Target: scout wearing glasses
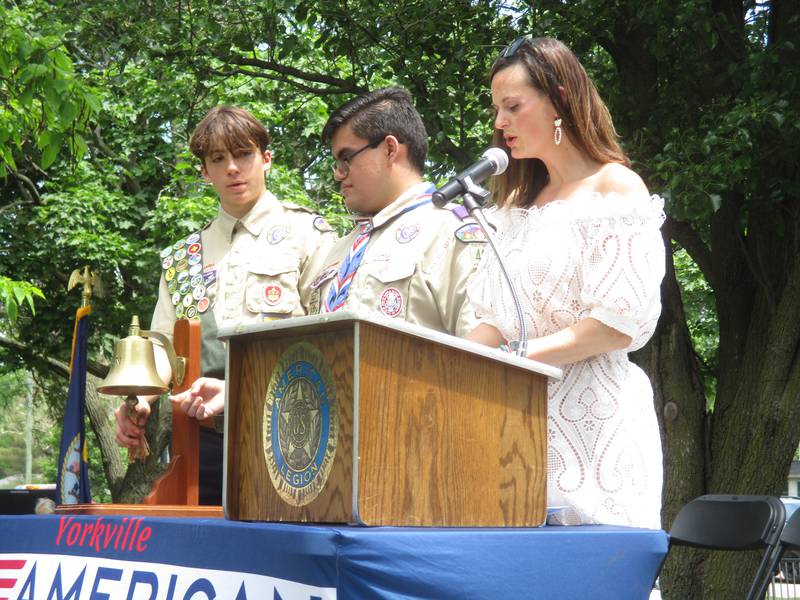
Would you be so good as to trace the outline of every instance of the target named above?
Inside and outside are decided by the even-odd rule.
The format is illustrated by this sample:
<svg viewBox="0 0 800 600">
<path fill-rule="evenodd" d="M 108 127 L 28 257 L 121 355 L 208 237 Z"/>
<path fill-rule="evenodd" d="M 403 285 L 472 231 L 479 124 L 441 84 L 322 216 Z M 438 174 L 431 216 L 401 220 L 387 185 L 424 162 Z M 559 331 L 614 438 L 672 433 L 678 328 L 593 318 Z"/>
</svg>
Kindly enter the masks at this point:
<svg viewBox="0 0 800 600">
<path fill-rule="evenodd" d="M 322 140 L 331 144 L 334 176 L 340 183 L 346 206 L 354 215 L 356 226 L 350 234 L 337 242 L 311 286 L 311 311 L 323 313 L 342 309 L 379 313 L 385 317 L 396 318 L 455 335 L 464 335 L 476 325 L 474 312 L 466 300 L 465 289 L 485 242 L 477 224 L 456 209 L 438 209 L 431 204 L 431 193 L 436 188 L 422 180 L 427 145 L 425 129 L 407 91 L 400 88 L 387 88 L 356 97 L 335 111 L 323 129 Z"/>
<path fill-rule="evenodd" d="M 202 373 L 211 377 L 224 378 L 224 346 L 216 338 L 218 327 L 304 315 L 308 311 L 310 283 L 322 267 L 321 261 L 336 240 L 335 235 L 323 218 L 298 205 L 279 202 L 266 188 L 265 177 L 272 165 L 268 131 L 247 111 L 231 107 L 218 107 L 211 110 L 199 124 L 190 141 L 190 150 L 200 159 L 203 178 L 212 184 L 221 199 L 217 217 L 204 229 L 176 242 L 161 252 L 162 273 L 158 300 L 150 328 L 171 336 L 175 321 L 180 318 L 200 319 L 202 326 Z M 141 398 L 137 409 L 140 421 L 138 426 L 131 421 L 125 408 L 117 410 L 117 439 L 124 447 L 138 447 L 143 435 L 143 424 L 149 414 L 149 404 Z M 221 438 L 214 442 L 220 446 L 213 459 L 204 458 L 204 444 L 201 436 L 201 469 L 210 462 L 221 464 Z M 208 501 L 220 504 L 221 479 L 211 487 L 217 492 Z M 160 371 L 169 369 L 164 360 L 158 360 Z M 177 403 L 192 416 L 201 417 L 182 404 Z M 201 472 L 201 496 L 205 487 Z M 206 438 L 209 432 L 201 430 Z"/>
</svg>

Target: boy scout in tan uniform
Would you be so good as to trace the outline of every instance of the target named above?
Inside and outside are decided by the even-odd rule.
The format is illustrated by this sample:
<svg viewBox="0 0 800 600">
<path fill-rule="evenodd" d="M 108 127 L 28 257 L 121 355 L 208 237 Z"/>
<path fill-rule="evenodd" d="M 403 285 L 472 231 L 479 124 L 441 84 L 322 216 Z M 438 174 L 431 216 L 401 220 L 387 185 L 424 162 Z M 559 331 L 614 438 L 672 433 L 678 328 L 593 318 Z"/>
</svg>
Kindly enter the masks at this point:
<svg viewBox="0 0 800 600">
<path fill-rule="evenodd" d="M 282 204 L 266 190 L 265 176 L 271 168 L 268 133 L 261 123 L 243 109 L 217 106 L 206 115 L 193 134 L 189 147 L 200 160 L 203 177 L 212 184 L 220 199 L 220 209 L 216 218 L 201 232 L 196 232 L 161 251 L 162 273 L 158 300 L 150 328 L 170 335 L 177 318 L 199 318 L 202 324 L 202 372 L 209 377 L 224 377 L 224 346 L 216 339 L 217 327 L 224 325 L 241 324 L 305 314 L 308 308 L 308 295 L 302 294 L 321 267 L 320 255 L 324 256 L 337 238 L 323 219 L 294 204 Z M 200 504 L 219 504 L 221 500 L 222 438 L 213 431 L 201 428 L 200 451 Z M 136 449 L 144 446 L 144 427 L 150 412 L 148 399 L 140 397 L 134 420 L 123 403 L 116 411 L 116 438 L 121 445 Z M 161 377 L 168 381 L 170 374 L 164 351 L 158 351 L 155 358 Z M 191 416 L 201 419 L 205 416 L 194 407 L 177 401 L 177 405 Z"/>
<path fill-rule="evenodd" d="M 342 309 L 378 313 L 385 317 L 395 318 L 462 337 L 477 325 L 474 312 L 466 299 L 466 284 L 474 269 L 484 244 L 484 239 L 476 223 L 464 221 L 451 210 L 435 208 L 429 201 L 432 185 L 421 183 L 412 187 L 369 220 L 373 229 L 360 265 L 354 275 Z M 323 269 L 312 284 L 310 311 L 326 312 L 325 303 L 343 260 L 347 255 L 359 231 L 358 225 L 349 235 L 339 240 L 328 255 Z M 425 203 L 410 210 L 406 209 L 420 202 Z"/>
<path fill-rule="evenodd" d="M 162 251 L 162 273 L 158 300 L 150 328 L 170 336 L 177 318 L 200 318 L 202 326 L 202 373 L 206 376 L 224 378 L 224 345 L 216 339 L 218 328 L 308 314 L 310 284 L 322 266 L 324 254 L 334 243 L 335 237 L 325 220 L 297 204 L 280 202 L 266 190 L 254 207 L 239 220 L 220 207 L 217 217 L 200 233 L 195 233 Z"/>
<path fill-rule="evenodd" d="M 356 228 L 336 244 L 324 262 L 325 266 L 311 285 L 311 312 L 327 312 L 343 309 L 376 313 L 458 336 L 464 335 L 478 325 L 474 312 L 467 300 L 466 285 L 478 261 L 485 239 L 477 224 L 456 209 L 434 207 L 429 198 L 435 187 L 421 180 L 427 146 L 425 129 L 407 91 L 398 88 L 388 88 L 363 95 L 347 103 L 334 112 L 323 130 L 323 141 L 330 141 L 334 160 L 334 177 L 339 181 L 347 207 L 356 214 Z"/>
</svg>

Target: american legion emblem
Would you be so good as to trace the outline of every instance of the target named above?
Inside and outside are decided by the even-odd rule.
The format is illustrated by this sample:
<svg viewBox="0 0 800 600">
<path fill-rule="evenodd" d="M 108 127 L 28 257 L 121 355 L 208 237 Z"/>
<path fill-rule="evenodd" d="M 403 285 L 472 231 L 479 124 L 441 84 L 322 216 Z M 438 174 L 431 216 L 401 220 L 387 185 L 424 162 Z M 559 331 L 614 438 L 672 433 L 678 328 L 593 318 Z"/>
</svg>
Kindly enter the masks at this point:
<svg viewBox="0 0 800 600">
<path fill-rule="evenodd" d="M 328 478 L 336 451 L 338 428 L 338 406 L 331 370 L 321 352 L 309 342 L 299 342 L 290 346 L 280 358 L 272 373 L 265 399 L 263 419 L 263 428 L 265 455 L 269 475 L 276 490 L 283 500 L 292 506 L 304 506 L 313 501 L 323 489 Z"/>
</svg>

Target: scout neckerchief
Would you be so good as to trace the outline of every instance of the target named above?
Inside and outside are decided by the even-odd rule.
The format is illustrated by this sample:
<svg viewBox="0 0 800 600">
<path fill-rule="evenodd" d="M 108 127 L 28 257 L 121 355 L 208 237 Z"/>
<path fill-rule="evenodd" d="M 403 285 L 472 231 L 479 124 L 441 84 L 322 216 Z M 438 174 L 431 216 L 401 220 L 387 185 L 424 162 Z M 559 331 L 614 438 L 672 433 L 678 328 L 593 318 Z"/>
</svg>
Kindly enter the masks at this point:
<svg viewBox="0 0 800 600">
<path fill-rule="evenodd" d="M 207 311 L 210 304 L 206 289 L 210 282 L 203 272 L 202 247 L 200 232 L 195 232 L 184 240 L 180 240 L 171 246 L 166 247 L 161 253 L 163 274 L 175 309 L 176 318 L 199 319 L 199 315 Z"/>
<path fill-rule="evenodd" d="M 359 225 L 360 229 L 347 255 L 342 262 L 336 276 L 333 280 L 325 302 L 322 307 L 324 312 L 333 312 L 342 308 L 347 298 L 352 281 L 365 253 L 371 234 L 376 230 L 387 225 L 402 215 L 421 206 L 431 203 L 431 196 L 436 186 L 430 186 L 423 194 L 417 197 L 418 202 L 404 209 L 388 219 L 378 227 L 374 227 L 371 222 L 365 222 Z"/>
</svg>

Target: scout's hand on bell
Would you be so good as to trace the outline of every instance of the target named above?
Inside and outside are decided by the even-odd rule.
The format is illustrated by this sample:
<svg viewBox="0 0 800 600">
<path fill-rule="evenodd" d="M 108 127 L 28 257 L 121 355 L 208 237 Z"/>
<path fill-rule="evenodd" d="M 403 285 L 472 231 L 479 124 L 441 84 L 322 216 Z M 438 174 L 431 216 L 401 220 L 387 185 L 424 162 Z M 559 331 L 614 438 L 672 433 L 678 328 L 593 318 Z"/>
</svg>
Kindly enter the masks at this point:
<svg viewBox="0 0 800 600">
<path fill-rule="evenodd" d="M 124 401 L 115 411 L 115 429 L 117 442 L 122 446 L 128 448 L 136 447 L 142 444 L 144 438 L 145 428 L 150 412 L 150 406 L 148 402 L 141 397 L 134 407 L 135 415 L 134 419 L 131 418 L 130 411 L 128 404 Z"/>
<path fill-rule="evenodd" d="M 146 458 L 149 454 L 149 446 L 145 437 L 145 426 L 150 413 L 150 406 L 146 399 L 129 396 L 124 403 L 115 410 L 115 428 L 117 443 L 129 449 L 129 458 L 131 462 L 140 458 Z"/>
<path fill-rule="evenodd" d="M 219 379 L 200 377 L 194 382 L 190 388 L 178 394 L 168 397 L 173 403 L 173 407 L 177 406 L 189 416 L 201 420 L 221 414 L 224 409 L 225 381 Z"/>
</svg>

